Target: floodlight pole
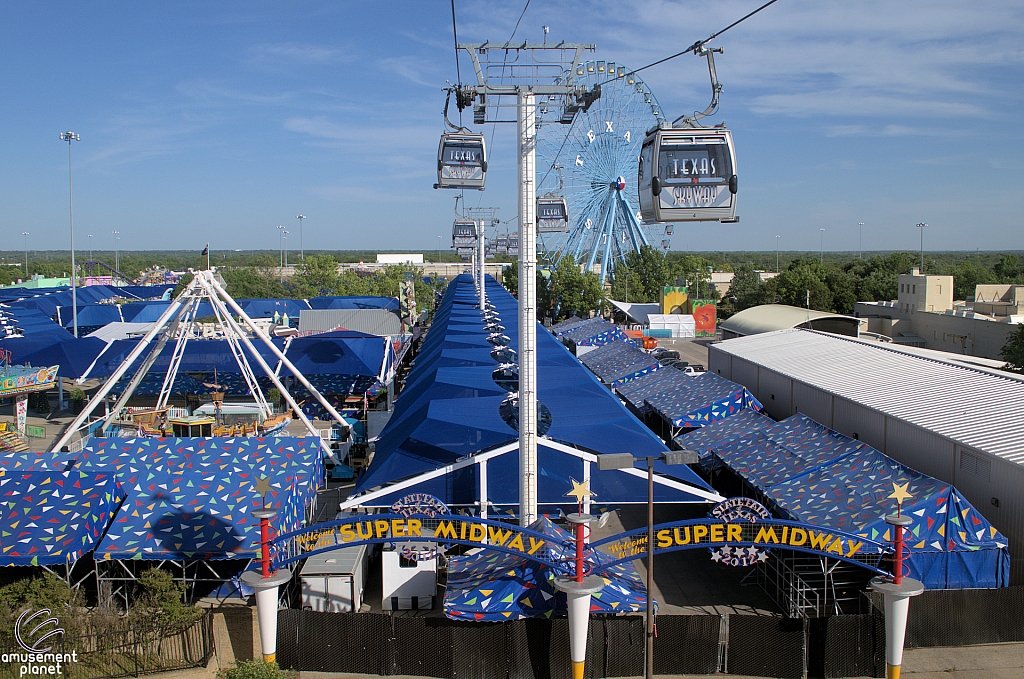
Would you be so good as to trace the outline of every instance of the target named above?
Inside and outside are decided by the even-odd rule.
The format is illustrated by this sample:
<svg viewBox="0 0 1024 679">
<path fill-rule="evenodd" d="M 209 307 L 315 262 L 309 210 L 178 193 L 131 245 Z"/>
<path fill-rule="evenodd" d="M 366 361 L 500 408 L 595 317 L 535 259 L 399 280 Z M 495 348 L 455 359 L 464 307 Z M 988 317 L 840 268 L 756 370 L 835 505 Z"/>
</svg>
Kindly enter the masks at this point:
<svg viewBox="0 0 1024 679">
<path fill-rule="evenodd" d="M 300 262 L 304 263 L 304 253 L 302 233 L 303 232 L 302 227 L 305 216 L 300 214 L 295 217 L 299 220 L 300 230 Z"/>
<path fill-rule="evenodd" d="M 28 250 L 27 237 L 30 233 L 26 231 L 21 233 L 25 238 L 25 273 L 26 281 L 28 278 Z"/>
<path fill-rule="evenodd" d="M 919 223 L 915 226 L 920 230 L 920 273 L 923 274 L 924 273 L 923 258 L 923 236 L 924 228 L 928 227 L 928 224 L 924 223 Z"/>
<path fill-rule="evenodd" d="M 71 243 L 71 282 L 73 317 L 73 334 L 77 339 L 78 335 L 76 280 L 75 243 L 74 238 L 73 215 L 73 179 L 72 146 L 73 142 L 80 140 L 80 135 L 71 131 L 68 131 L 60 134 L 60 139 L 69 143 L 69 218 Z"/>
<path fill-rule="evenodd" d="M 858 253 L 858 258 L 862 260 L 863 259 L 862 244 L 862 234 L 863 230 L 864 222 L 858 222 L 859 230 Z"/>
</svg>

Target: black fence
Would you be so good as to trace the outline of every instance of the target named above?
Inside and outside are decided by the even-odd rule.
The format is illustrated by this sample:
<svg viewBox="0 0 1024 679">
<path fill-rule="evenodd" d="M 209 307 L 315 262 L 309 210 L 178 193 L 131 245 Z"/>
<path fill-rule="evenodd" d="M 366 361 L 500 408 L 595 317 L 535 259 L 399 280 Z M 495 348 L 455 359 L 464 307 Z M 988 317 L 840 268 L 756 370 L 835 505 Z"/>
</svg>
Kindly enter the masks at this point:
<svg viewBox="0 0 1024 679">
<path fill-rule="evenodd" d="M 994 589 L 928 590 L 910 601 L 905 647 L 909 648 L 970 645 L 1024 641 L 1024 586 Z M 880 614 L 883 604 L 881 594 L 872 592 L 865 595 L 871 603 L 869 610 Z"/>
<path fill-rule="evenodd" d="M 39 662 L 23 662 L 22 654 L 28 654 L 11 639 L 0 640 L 0 654 L 15 654 L 5 663 L 0 663 L 0 678 L 6 679 L 41 673 L 33 671 L 32 666 L 55 666 L 57 660 L 61 661 L 59 675 L 67 679 L 117 679 L 173 670 L 179 670 L 206 666 L 214 654 L 213 612 L 207 609 L 199 620 L 183 628 L 171 630 L 159 627 L 141 628 L 116 623 L 101 631 L 70 637 L 57 637 L 48 653 L 61 656 Z M 23 672 L 23 665 L 30 666 L 28 672 Z M 43 674 L 54 674 L 43 669 Z"/>
<path fill-rule="evenodd" d="M 393 617 L 385 614 L 343 614 L 287 610 L 279 611 L 277 660 L 284 668 L 305 671 L 376 674 L 384 676 L 403 675 L 458 679 L 570 679 L 567 619 L 533 619 L 494 623 L 475 623 L 436 618 Z M 884 625 L 877 614 L 866 614 L 808 621 L 758 616 L 658 616 L 655 644 L 655 674 L 713 674 L 720 672 L 767 677 L 809 677 L 884 676 Z M 586 670 L 588 679 L 643 676 L 644 672 L 645 639 L 643 617 L 593 617 L 590 624 Z"/>
</svg>

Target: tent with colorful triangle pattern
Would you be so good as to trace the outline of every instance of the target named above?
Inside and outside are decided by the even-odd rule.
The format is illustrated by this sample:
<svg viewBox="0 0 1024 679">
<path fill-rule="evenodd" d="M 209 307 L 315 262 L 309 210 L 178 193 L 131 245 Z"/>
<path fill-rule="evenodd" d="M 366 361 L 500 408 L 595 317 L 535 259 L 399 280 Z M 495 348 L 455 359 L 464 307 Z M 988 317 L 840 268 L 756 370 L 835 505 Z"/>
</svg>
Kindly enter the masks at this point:
<svg viewBox="0 0 1024 679">
<path fill-rule="evenodd" d="M 82 556 L 94 549 L 108 528 L 126 494 L 112 470 L 100 472 L 90 471 L 31 471 L 6 468 L 0 471 L 0 566 L 16 566 L 71 565 Z"/>
<path fill-rule="evenodd" d="M 490 550 L 483 550 L 475 555 L 454 557 L 450 560 L 448 578 L 443 604 L 445 615 L 451 619 L 478 621 L 499 621 L 524 618 L 548 618 L 566 615 L 566 595 L 554 588 L 555 572 L 549 566 L 514 555 Z M 605 580 L 605 586 L 591 598 L 591 614 L 641 613 L 646 608 L 646 587 L 631 561 L 594 572 Z M 529 528 L 553 536 L 545 547 L 549 561 L 559 562 L 573 558 L 563 545 L 571 538 L 569 532 L 551 522 L 547 516 L 541 516 Z"/>
</svg>

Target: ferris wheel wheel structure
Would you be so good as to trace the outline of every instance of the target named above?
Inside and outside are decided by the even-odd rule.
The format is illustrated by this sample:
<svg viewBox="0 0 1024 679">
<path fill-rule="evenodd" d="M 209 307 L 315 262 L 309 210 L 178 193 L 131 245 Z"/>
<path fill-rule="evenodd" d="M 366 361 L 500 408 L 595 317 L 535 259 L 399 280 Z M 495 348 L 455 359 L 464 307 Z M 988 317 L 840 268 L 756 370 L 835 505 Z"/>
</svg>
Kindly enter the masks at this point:
<svg viewBox="0 0 1024 679">
<path fill-rule="evenodd" d="M 648 86 L 625 66 L 608 61 L 592 60 L 578 64 L 573 72 L 564 72 L 559 81 L 572 77 L 576 84 L 598 89 L 601 95 L 588 106 L 578 109 L 568 125 L 564 97 L 551 96 L 539 99 L 537 109 L 537 177 L 538 217 L 545 204 L 550 210 L 561 200 L 566 212 L 561 229 L 539 229 L 538 247 L 550 265 L 569 255 L 579 264 L 599 274 L 603 283 L 616 264 L 624 261 L 627 254 L 647 245 L 659 245 L 667 249 L 671 232 L 662 224 L 645 223 L 641 218 L 637 182 L 637 170 L 641 149 L 646 133 L 664 120 L 660 105 Z"/>
</svg>

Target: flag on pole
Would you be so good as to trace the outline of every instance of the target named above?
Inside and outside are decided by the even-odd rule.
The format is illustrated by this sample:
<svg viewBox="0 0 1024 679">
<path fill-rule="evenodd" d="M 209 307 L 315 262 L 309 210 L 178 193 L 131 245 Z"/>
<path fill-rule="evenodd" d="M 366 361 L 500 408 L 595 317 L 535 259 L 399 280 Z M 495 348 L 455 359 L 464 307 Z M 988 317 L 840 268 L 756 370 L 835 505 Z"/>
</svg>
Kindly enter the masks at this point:
<svg viewBox="0 0 1024 679">
<path fill-rule="evenodd" d="M 208 255 L 209 251 L 209 250 L 208 243 L 202 252 L 201 255 L 204 256 Z"/>
</svg>

